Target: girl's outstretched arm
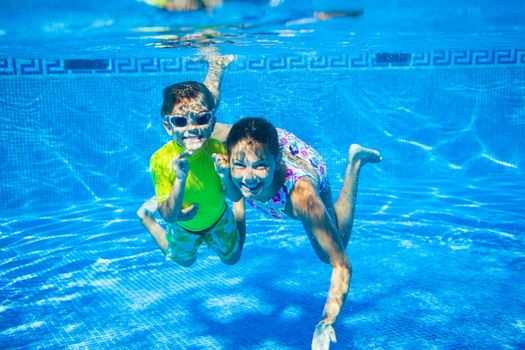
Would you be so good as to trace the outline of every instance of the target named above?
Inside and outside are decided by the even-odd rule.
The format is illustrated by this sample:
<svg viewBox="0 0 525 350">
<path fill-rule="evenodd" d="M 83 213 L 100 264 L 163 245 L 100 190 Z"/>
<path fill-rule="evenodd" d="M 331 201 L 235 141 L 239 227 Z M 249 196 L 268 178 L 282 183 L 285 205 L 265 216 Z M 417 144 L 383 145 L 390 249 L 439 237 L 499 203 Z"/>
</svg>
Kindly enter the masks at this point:
<svg viewBox="0 0 525 350">
<path fill-rule="evenodd" d="M 323 261 L 331 264 L 332 270 L 330 286 L 321 321 L 317 324 L 312 343 L 312 349 L 329 349 L 330 342 L 336 340 L 333 326 L 345 301 L 349 288 L 351 276 L 351 264 L 345 252 L 341 239 L 333 222 L 312 181 L 305 176 L 297 182 L 291 192 L 286 209 L 290 216 L 301 221 L 317 254 Z"/>
</svg>

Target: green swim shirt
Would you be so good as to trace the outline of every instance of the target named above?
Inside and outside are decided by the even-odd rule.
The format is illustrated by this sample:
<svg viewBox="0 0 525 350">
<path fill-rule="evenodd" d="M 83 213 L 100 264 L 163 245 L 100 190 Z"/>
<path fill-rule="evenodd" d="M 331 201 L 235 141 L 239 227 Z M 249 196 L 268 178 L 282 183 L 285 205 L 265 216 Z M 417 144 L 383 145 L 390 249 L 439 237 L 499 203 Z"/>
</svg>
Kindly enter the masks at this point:
<svg viewBox="0 0 525 350">
<path fill-rule="evenodd" d="M 210 139 L 188 159 L 190 168 L 184 190 L 182 207 L 186 208 L 192 204 L 198 204 L 199 208 L 195 217 L 187 221 L 177 221 L 178 225 L 190 231 L 201 231 L 209 228 L 218 221 L 225 209 L 225 198 L 222 183 L 215 169 L 211 155 L 215 153 L 226 154 L 226 150 L 221 142 L 215 139 Z M 171 164 L 172 160 L 186 149 L 171 140 L 155 152 L 150 159 L 150 169 L 157 199 L 159 203 L 168 199 L 175 179 L 175 172 Z"/>
</svg>

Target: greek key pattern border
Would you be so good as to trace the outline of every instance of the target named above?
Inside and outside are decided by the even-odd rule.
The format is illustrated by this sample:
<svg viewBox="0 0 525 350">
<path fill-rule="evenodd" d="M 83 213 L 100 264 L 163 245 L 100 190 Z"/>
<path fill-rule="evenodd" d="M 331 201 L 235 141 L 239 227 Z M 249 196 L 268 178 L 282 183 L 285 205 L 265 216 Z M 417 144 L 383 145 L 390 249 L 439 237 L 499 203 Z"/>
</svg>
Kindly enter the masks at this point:
<svg viewBox="0 0 525 350">
<path fill-rule="evenodd" d="M 496 49 L 492 50 L 444 50 L 421 53 L 393 53 L 387 52 L 373 53 L 324 55 L 316 56 L 296 55 L 272 57 L 265 56 L 256 58 L 242 57 L 237 59 L 229 69 L 236 70 L 299 70 L 340 69 L 364 69 L 406 67 L 429 67 L 470 66 L 525 65 L 525 49 Z M 103 59 L 32 59 L 0 58 L 0 77 L 19 76 L 43 76 L 110 74 L 142 74 L 193 72 L 205 71 L 206 67 L 204 62 L 183 57 L 179 58 L 125 58 Z"/>
</svg>

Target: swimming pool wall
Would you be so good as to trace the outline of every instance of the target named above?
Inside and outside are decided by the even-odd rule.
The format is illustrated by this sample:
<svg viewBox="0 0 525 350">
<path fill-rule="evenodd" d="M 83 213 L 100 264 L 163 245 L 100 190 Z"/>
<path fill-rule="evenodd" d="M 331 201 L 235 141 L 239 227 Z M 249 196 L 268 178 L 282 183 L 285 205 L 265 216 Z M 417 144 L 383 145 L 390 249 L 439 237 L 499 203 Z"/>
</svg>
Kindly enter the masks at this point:
<svg viewBox="0 0 525 350">
<path fill-rule="evenodd" d="M 379 182 L 387 177 L 392 182 L 438 181 L 442 179 L 504 181 L 509 177 L 514 184 L 523 176 L 525 153 L 524 131 L 525 71 L 525 48 L 488 50 L 446 50 L 422 52 L 352 52 L 329 55 L 301 55 L 241 56 L 228 68 L 223 79 L 221 104 L 217 114 L 219 121 L 231 123 L 243 116 L 264 116 L 278 126 L 293 132 L 319 150 L 326 158 L 334 188 L 340 185 L 349 144 L 358 143 L 381 150 L 385 161 L 372 169 L 362 181 Z M 162 88 L 174 82 L 186 80 L 203 81 L 206 71 L 206 65 L 189 57 L 146 57 L 83 59 L 16 58 L 0 57 L 1 173 L 1 210 L 12 210 L 42 207 L 66 207 L 80 201 L 127 197 L 148 198 L 153 191 L 148 170 L 149 155 L 169 139 L 161 127 L 160 110 Z"/>
</svg>

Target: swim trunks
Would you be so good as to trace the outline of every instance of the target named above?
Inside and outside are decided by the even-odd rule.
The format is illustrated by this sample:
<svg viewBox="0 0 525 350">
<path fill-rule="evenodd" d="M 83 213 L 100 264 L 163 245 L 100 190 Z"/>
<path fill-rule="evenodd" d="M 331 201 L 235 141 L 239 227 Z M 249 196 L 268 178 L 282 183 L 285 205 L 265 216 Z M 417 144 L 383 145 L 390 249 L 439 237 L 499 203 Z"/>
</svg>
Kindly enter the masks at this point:
<svg viewBox="0 0 525 350">
<path fill-rule="evenodd" d="M 196 256 L 199 246 L 204 242 L 207 244 L 208 248 L 213 250 L 216 254 L 224 260 L 231 258 L 239 249 L 240 237 L 234 217 L 234 215 L 230 207 L 226 205 L 226 207 L 218 222 L 210 228 L 200 232 L 190 232 L 176 224 L 168 224 L 166 232 L 166 236 L 168 243 L 166 251 L 166 260 L 183 261 L 192 260 Z"/>
<path fill-rule="evenodd" d="M 286 215 L 285 208 L 288 197 L 296 182 L 302 177 L 307 176 L 311 178 L 317 183 L 319 192 L 322 192 L 326 186 L 327 182 L 326 164 L 318 152 L 299 139 L 293 134 L 281 129 L 277 128 L 279 143 L 283 152 L 282 162 L 286 165 L 286 175 L 284 184 L 275 196 L 265 202 L 261 201 L 245 199 L 251 206 L 260 210 L 268 216 L 276 218 L 281 218 Z M 297 162 L 305 162 L 306 166 L 301 167 L 297 166 Z M 306 169 L 311 167 L 311 171 Z"/>
</svg>

